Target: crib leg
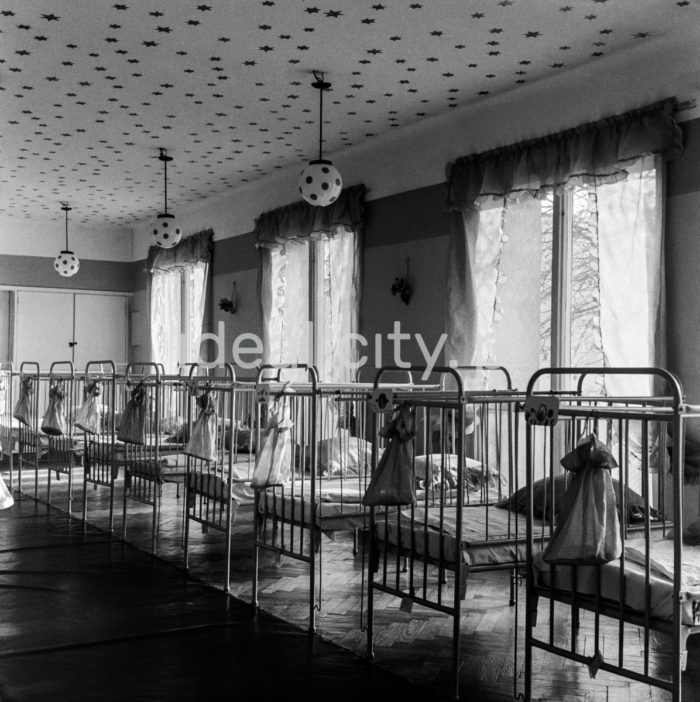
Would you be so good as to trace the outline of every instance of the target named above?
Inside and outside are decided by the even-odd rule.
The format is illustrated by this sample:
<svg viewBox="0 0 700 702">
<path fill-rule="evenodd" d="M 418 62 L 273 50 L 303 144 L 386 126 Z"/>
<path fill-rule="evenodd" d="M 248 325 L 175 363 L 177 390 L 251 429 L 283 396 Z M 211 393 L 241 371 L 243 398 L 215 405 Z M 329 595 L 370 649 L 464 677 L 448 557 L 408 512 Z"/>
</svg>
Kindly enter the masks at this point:
<svg viewBox="0 0 700 702">
<path fill-rule="evenodd" d="M 687 661 L 687 641 L 690 631 L 687 627 L 681 627 L 680 652 L 680 662 L 681 670 L 683 673 L 686 669 Z"/>
<path fill-rule="evenodd" d="M 531 603 L 530 615 L 531 619 L 531 625 L 533 629 L 537 626 L 538 604 L 538 594 L 535 590 L 532 594 Z"/>
<path fill-rule="evenodd" d="M 380 550 L 375 540 L 373 538 L 371 541 L 370 558 L 370 564 L 371 572 L 376 574 L 379 570 L 380 560 Z"/>
<path fill-rule="evenodd" d="M 464 600 L 466 596 L 467 586 L 467 582 L 470 571 L 468 564 L 462 564 L 458 567 L 460 567 L 461 574 L 460 585 L 460 600 Z"/>
</svg>

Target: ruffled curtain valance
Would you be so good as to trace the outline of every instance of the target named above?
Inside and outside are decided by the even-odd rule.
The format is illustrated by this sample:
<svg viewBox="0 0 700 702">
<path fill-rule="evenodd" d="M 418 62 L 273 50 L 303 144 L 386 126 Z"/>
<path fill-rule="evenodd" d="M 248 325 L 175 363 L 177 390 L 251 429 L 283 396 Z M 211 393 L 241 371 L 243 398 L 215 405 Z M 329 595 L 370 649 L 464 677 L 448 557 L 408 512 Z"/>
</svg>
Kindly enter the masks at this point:
<svg viewBox="0 0 700 702">
<path fill-rule="evenodd" d="M 275 248 L 294 241 L 316 239 L 326 234 L 332 234 L 339 226 L 348 231 L 360 231 L 363 225 L 365 185 L 358 185 L 343 190 L 335 202 L 325 207 L 314 206 L 301 201 L 264 213 L 257 218 L 254 230 L 256 247 Z"/>
<path fill-rule="evenodd" d="M 447 166 L 448 193 L 447 204 L 449 210 L 464 211 L 490 197 L 501 198 L 512 193 L 527 192 L 534 196 L 546 189 L 576 184 L 598 185 L 608 182 L 614 182 L 625 176 L 624 164 L 645 155 L 660 155 L 666 160 L 677 157 L 682 151 L 682 136 L 680 128 L 674 118 L 676 103 L 674 99 L 668 99 L 644 108 L 584 125 L 550 136 L 457 159 Z"/>
<path fill-rule="evenodd" d="M 201 262 L 211 263 L 213 248 L 213 230 L 209 229 L 183 239 L 175 246 L 169 249 L 164 249 L 154 245 L 149 248 L 146 266 L 147 272 L 151 273 L 155 270 L 167 270 L 190 263 Z"/>
</svg>

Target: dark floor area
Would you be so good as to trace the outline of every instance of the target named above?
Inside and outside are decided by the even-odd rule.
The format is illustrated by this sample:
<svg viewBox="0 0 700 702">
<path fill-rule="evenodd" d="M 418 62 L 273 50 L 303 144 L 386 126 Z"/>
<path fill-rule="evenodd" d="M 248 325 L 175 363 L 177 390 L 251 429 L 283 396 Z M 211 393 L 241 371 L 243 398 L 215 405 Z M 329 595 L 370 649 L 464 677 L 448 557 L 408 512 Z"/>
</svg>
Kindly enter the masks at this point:
<svg viewBox="0 0 700 702">
<path fill-rule="evenodd" d="M 404 702 L 433 699 L 428 692 L 350 652 L 261 612 L 241 601 L 185 575 L 183 571 L 89 525 L 85 530 L 79 520 L 29 497 L 17 495 L 14 507 L 0 511 L 0 701 L 7 702 L 90 700 L 112 701 L 219 700 L 373 700 L 400 699 Z"/>
</svg>

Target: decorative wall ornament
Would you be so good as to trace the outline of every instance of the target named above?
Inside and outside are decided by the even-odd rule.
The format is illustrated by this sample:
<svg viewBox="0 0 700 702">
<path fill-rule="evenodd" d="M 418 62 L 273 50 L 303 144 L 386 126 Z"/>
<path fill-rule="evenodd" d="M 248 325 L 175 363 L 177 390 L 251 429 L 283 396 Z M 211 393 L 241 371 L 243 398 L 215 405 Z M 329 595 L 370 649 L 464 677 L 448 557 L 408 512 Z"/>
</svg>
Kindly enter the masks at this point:
<svg viewBox="0 0 700 702">
<path fill-rule="evenodd" d="M 391 290 L 392 295 L 399 295 L 400 299 L 407 305 L 409 304 L 412 293 L 412 289 L 408 281 L 409 275 L 409 258 L 406 261 L 406 273 L 404 277 L 397 277 L 392 285 Z"/>
<path fill-rule="evenodd" d="M 72 209 L 67 203 L 63 203 L 61 208 L 65 213 L 65 249 L 60 252 L 54 260 L 54 268 L 59 275 L 63 277 L 71 277 L 77 274 L 79 270 L 80 264 L 79 260 L 72 250 L 70 250 L 68 240 L 68 212 Z"/>
<path fill-rule="evenodd" d="M 319 91 L 319 155 L 318 159 L 310 161 L 301 173 L 299 179 L 299 190 L 304 200 L 308 203 L 315 206 L 328 206 L 336 200 L 342 189 L 342 179 L 340 173 L 329 160 L 323 158 L 322 152 L 323 140 L 323 93 L 331 89 L 331 84 L 325 80 L 322 73 L 314 71 L 314 81 L 311 86 Z"/>
<path fill-rule="evenodd" d="M 219 301 L 219 308 L 224 311 L 233 314 L 237 313 L 238 307 L 238 297 L 236 285 L 236 281 L 233 281 L 232 288 L 232 294 L 230 299 L 226 298 L 221 298 Z"/>
</svg>

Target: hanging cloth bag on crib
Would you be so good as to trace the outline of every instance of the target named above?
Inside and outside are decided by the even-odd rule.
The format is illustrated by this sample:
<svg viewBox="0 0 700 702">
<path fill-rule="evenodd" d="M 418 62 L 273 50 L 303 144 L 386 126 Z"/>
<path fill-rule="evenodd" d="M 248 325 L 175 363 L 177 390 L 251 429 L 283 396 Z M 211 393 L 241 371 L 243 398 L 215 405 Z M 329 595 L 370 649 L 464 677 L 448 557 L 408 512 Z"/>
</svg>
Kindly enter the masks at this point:
<svg viewBox="0 0 700 702">
<path fill-rule="evenodd" d="M 390 505 L 407 505 L 416 503 L 414 468 L 414 452 L 413 439 L 416 435 L 415 412 L 412 406 L 407 403 L 402 403 L 396 409 L 390 421 L 379 433 L 390 441 L 385 449 L 372 476 L 362 501 L 365 506 Z"/>
<path fill-rule="evenodd" d="M 293 425 L 289 397 L 283 397 L 280 393 L 273 401 L 269 414 L 267 430 L 261 442 L 261 447 L 256 456 L 256 464 L 251 484 L 254 489 L 263 489 L 269 486 L 283 484 L 289 481 L 291 474 L 292 444 L 291 429 Z"/>
<path fill-rule="evenodd" d="M 41 429 L 45 434 L 53 436 L 60 436 L 66 434 L 68 428 L 63 408 L 65 392 L 65 386 L 63 378 L 59 378 L 51 387 L 49 391 L 49 399 L 46 411 L 42 420 Z"/>
<path fill-rule="evenodd" d="M 185 454 L 207 461 L 216 461 L 217 420 L 214 401 L 211 396 L 211 389 L 207 390 L 197 397 L 196 402 L 199 409 L 199 413 L 193 425 L 190 438 L 185 448 Z"/>
<path fill-rule="evenodd" d="M 15 406 L 13 413 L 13 417 L 27 426 L 31 426 L 32 410 L 33 379 L 30 377 L 26 377 L 21 380 L 19 397 Z"/>
<path fill-rule="evenodd" d="M 131 396 L 122 415 L 117 439 L 125 443 L 138 444 L 144 444 L 146 441 L 146 412 L 145 395 L 143 383 L 139 383 L 131 392 Z"/>
<path fill-rule="evenodd" d="M 622 549 L 619 519 L 615 493 L 610 469 L 617 467 L 617 462 L 607 448 L 593 433 L 581 439 L 575 450 L 565 456 L 561 462 L 566 469 L 574 472 L 574 476 L 562 499 L 562 505 L 552 537 L 543 554 L 543 559 L 551 564 L 599 565 L 621 557 Z"/>
<path fill-rule="evenodd" d="M 99 432 L 100 422 L 100 405 L 97 398 L 101 395 L 101 381 L 95 380 L 86 385 L 84 393 L 84 399 L 83 403 L 76 413 L 74 422 L 74 426 L 88 433 L 95 434 Z"/>
</svg>

